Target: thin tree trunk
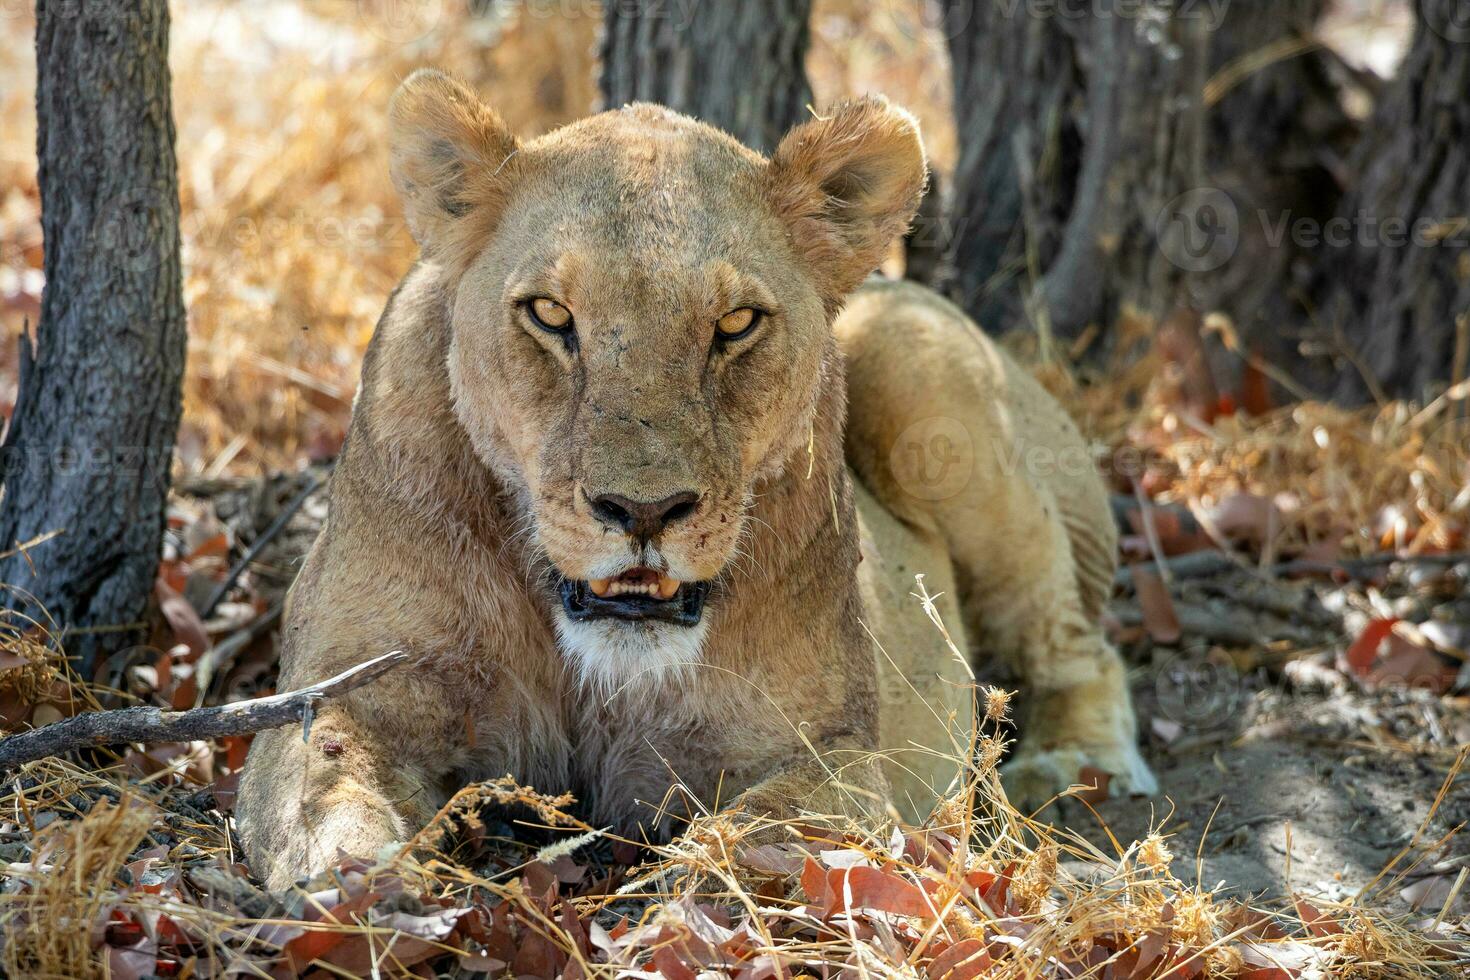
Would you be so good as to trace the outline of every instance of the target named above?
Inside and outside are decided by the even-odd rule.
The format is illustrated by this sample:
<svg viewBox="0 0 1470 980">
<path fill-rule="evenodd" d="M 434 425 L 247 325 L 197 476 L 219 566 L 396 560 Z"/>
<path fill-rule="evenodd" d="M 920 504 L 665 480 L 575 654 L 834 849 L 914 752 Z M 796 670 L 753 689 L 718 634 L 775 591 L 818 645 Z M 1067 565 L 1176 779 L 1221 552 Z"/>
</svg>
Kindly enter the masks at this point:
<svg viewBox="0 0 1470 980">
<path fill-rule="evenodd" d="M 947 0 L 945 27 L 949 34 L 961 154 L 954 178 L 949 292 L 988 329 L 1002 331 L 1029 324 L 1043 333 L 1073 339 L 1091 325 L 1106 326 L 1127 307 L 1162 316 L 1177 300 L 1185 269 L 1168 257 L 1176 252 L 1159 235 L 1174 233 L 1162 217 L 1181 194 L 1201 185 L 1202 126 L 1199 104 L 1205 76 L 1205 22 L 1200 12 L 1181 16 L 1167 0 L 1148 0 L 1111 7 L 1058 4 L 1035 9 L 1017 0 Z"/>
<path fill-rule="evenodd" d="M 810 0 L 692 0 L 688 3 L 658 2 L 613 2 L 605 3 L 601 85 L 606 105 L 613 108 L 635 100 L 659 103 L 718 126 L 752 147 L 769 153 L 787 128 L 804 119 L 811 96 L 804 65 L 809 38 Z"/>
<path fill-rule="evenodd" d="M 56 530 L 58 536 L 0 562 L 8 606 L 40 618 L 37 603 L 66 631 L 67 649 L 89 669 L 96 655 L 133 643 L 152 590 L 160 553 L 170 463 L 179 415 L 185 340 L 178 235 L 179 210 L 168 63 L 167 0 L 97 0 L 85 3 L 39 0 L 37 7 L 37 96 L 39 172 L 46 280 L 34 355 L 23 337 L 21 386 L 3 454 L 4 496 L 0 508 L 0 550 Z"/>
<path fill-rule="evenodd" d="M 1326 343 L 1338 352 L 1330 374 L 1336 396 L 1349 402 L 1374 397 L 1428 397 L 1441 385 L 1465 378 L 1470 330 L 1470 105 L 1470 12 L 1463 0 L 1420 0 L 1420 23 L 1407 58 L 1379 104 L 1352 163 L 1357 182 L 1340 207 L 1336 225 L 1325 228 L 1318 275 L 1321 299 L 1317 320 L 1327 334 Z"/>
</svg>

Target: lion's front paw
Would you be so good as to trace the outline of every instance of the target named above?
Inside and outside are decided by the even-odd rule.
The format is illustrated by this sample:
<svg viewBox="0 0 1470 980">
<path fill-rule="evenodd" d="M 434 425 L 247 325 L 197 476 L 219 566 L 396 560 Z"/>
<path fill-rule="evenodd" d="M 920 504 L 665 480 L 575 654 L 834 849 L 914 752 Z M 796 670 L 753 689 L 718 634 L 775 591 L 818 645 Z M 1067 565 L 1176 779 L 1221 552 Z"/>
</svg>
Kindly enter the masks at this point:
<svg viewBox="0 0 1470 980">
<path fill-rule="evenodd" d="M 1042 751 L 1023 749 L 1002 768 L 1002 779 L 1011 803 L 1025 812 L 1033 812 L 1070 787 L 1084 782 L 1083 769 L 1094 768 L 1109 774 L 1108 789 L 1111 797 L 1150 796 L 1158 792 L 1158 781 L 1134 744 L 1126 743 L 1088 748 L 1064 747 Z"/>
</svg>

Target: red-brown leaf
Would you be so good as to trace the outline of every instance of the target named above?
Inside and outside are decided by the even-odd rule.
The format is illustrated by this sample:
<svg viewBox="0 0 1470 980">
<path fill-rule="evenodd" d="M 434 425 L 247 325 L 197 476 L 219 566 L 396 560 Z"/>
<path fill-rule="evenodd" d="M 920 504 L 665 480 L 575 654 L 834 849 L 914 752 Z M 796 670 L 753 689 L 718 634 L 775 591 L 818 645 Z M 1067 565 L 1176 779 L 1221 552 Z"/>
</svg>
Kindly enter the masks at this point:
<svg viewBox="0 0 1470 980">
<path fill-rule="evenodd" d="M 987 948 L 979 939 L 966 939 L 948 946 L 933 957 L 926 975 L 935 980 L 970 980 L 991 967 L 992 961 Z"/>
<path fill-rule="evenodd" d="M 827 886 L 826 872 L 812 857 L 806 857 L 801 876 L 801 885 L 809 905 L 818 910 L 817 914 L 824 915 L 831 903 L 830 891 Z"/>
<path fill-rule="evenodd" d="M 314 960 L 325 956 L 351 934 L 332 930 L 308 929 L 285 943 L 281 951 L 291 968 L 299 973 Z M 326 923 L 352 923 L 355 917 L 369 908 L 380 897 L 376 892 L 368 891 L 352 899 L 336 905 L 327 911 L 319 921 Z"/>
<path fill-rule="evenodd" d="M 230 546 L 228 536 L 222 532 L 206 539 L 193 548 L 188 557 L 194 559 L 213 557 L 220 557 L 228 555 Z"/>
<path fill-rule="evenodd" d="M 900 915 L 920 917 L 933 915 L 933 909 L 921 888 L 896 874 L 869 867 L 854 867 L 849 869 L 834 869 L 829 872 L 829 886 L 834 894 L 834 912 L 850 908 L 866 908 Z"/>
<path fill-rule="evenodd" d="M 1130 570 L 1142 614 L 1144 625 L 1154 642 L 1166 645 L 1177 643 L 1183 635 L 1172 598 L 1160 575 L 1135 564 Z"/>
<path fill-rule="evenodd" d="M 669 946 L 665 945 L 655 949 L 652 958 L 654 967 L 664 976 L 672 980 L 698 980 L 698 975 L 686 965 Z"/>
<path fill-rule="evenodd" d="M 1394 626 L 1399 620 L 1395 618 L 1379 618 L 1370 621 L 1359 636 L 1347 650 L 1346 657 L 1348 664 L 1355 673 L 1361 676 L 1367 676 L 1377 656 L 1379 648 L 1392 632 Z"/>
<path fill-rule="evenodd" d="M 1389 633 L 1387 654 L 1369 676 L 1366 682 L 1372 687 L 1405 687 L 1426 690 L 1437 695 L 1444 695 L 1454 683 L 1458 672 L 1427 647 L 1415 643 L 1396 633 Z"/>
<path fill-rule="evenodd" d="M 1298 916 L 1312 935 L 1319 937 L 1341 934 L 1344 930 L 1340 924 L 1326 915 L 1304 899 L 1294 896 L 1294 903 Z"/>
<path fill-rule="evenodd" d="M 161 576 L 155 582 L 155 595 L 162 613 L 177 639 L 187 647 L 191 657 L 197 657 L 210 648 L 210 641 L 204 624 L 198 613 L 188 601 Z"/>
</svg>

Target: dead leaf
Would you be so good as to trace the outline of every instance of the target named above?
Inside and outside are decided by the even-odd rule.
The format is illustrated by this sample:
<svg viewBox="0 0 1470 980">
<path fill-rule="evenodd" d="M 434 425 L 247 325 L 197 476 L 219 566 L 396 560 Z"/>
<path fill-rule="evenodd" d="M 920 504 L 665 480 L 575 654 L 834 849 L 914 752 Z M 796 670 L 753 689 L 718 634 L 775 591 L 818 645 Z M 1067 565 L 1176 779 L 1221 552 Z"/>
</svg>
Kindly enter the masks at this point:
<svg viewBox="0 0 1470 980">
<path fill-rule="evenodd" d="M 229 538 L 225 532 L 219 532 L 205 539 L 192 547 L 188 556 L 191 560 L 214 557 L 224 557 L 229 554 L 230 546 Z"/>
<path fill-rule="evenodd" d="M 841 906 L 834 908 L 834 912 L 846 909 L 870 909 L 911 917 L 931 917 L 935 911 L 927 896 L 918 886 L 894 873 L 868 867 L 854 867 L 849 869 L 829 871 L 829 876 L 836 876 L 836 880 L 828 880 Z"/>
<path fill-rule="evenodd" d="M 1140 565 L 1132 565 L 1130 571 L 1141 610 L 1145 628 L 1154 642 L 1164 645 L 1177 644 L 1183 635 L 1174 606 L 1173 599 L 1160 575 Z"/>
<path fill-rule="evenodd" d="M 1387 653 L 1367 677 L 1369 687 L 1406 687 L 1427 690 L 1439 696 L 1448 692 L 1456 680 L 1457 670 L 1429 648 L 1415 643 L 1396 632 L 1390 632 Z"/>
<path fill-rule="evenodd" d="M 1273 499 L 1254 494 L 1240 493 L 1227 496 L 1215 506 L 1206 510 L 1203 520 L 1230 541 L 1244 544 L 1259 550 L 1278 536 L 1283 526 L 1282 513 Z"/>
<path fill-rule="evenodd" d="M 209 649 L 211 644 L 204 623 L 192 605 L 161 576 L 155 582 L 155 596 L 161 612 L 178 640 L 187 647 L 191 657 L 196 658 Z"/>
<path fill-rule="evenodd" d="M 990 968 L 993 964 L 987 946 L 978 939 L 966 939 L 948 946 L 936 953 L 925 974 L 934 980 L 971 980 Z"/>
<path fill-rule="evenodd" d="M 739 852 L 738 859 L 740 864 L 753 870 L 779 875 L 799 874 L 810 852 L 794 844 L 767 844 L 756 847 L 747 848 Z"/>
<path fill-rule="evenodd" d="M 1318 937 L 1323 937 L 1340 934 L 1344 931 L 1340 924 L 1326 915 L 1306 900 L 1298 896 L 1293 896 L 1293 902 L 1298 916 L 1311 934 Z"/>
<path fill-rule="evenodd" d="M 299 974 L 314 961 L 324 957 L 349 937 L 350 933 L 328 929 L 306 929 L 283 945 L 282 953 L 291 969 Z M 351 924 L 356 916 L 360 916 L 380 897 L 376 892 L 368 891 L 351 900 L 335 904 L 321 916 L 321 922 Z"/>
<path fill-rule="evenodd" d="M 156 976 L 159 963 L 156 953 L 145 947 L 152 945 L 145 942 L 138 947 L 125 949 L 113 947 L 107 949 L 107 963 L 110 977 L 116 980 L 140 980 Z"/>
<path fill-rule="evenodd" d="M 1181 737 L 1184 731 L 1184 727 L 1181 723 L 1160 717 L 1152 717 L 1150 721 L 1150 728 L 1153 734 L 1157 737 L 1166 745 L 1171 745 Z"/>
<path fill-rule="evenodd" d="M 1413 910 L 1427 909 L 1433 912 L 1439 912 L 1448 900 L 1452 891 L 1457 876 L 1450 874 L 1427 876 L 1414 882 L 1401 890 L 1400 894 Z M 1455 904 L 1462 907 L 1470 898 L 1470 889 L 1463 889 Z"/>
<path fill-rule="evenodd" d="M 1079 800 L 1092 805 L 1104 804 L 1109 798 L 1109 786 L 1112 775 L 1094 767 L 1087 766 L 1082 768 L 1078 774 L 1078 783 L 1087 788 L 1073 791 L 1070 795 Z"/>
<path fill-rule="evenodd" d="M 1367 676 L 1376 659 L 1380 646 L 1391 633 L 1398 619 L 1381 618 L 1371 620 L 1346 652 L 1346 660 L 1352 671 L 1359 676 Z"/>
</svg>

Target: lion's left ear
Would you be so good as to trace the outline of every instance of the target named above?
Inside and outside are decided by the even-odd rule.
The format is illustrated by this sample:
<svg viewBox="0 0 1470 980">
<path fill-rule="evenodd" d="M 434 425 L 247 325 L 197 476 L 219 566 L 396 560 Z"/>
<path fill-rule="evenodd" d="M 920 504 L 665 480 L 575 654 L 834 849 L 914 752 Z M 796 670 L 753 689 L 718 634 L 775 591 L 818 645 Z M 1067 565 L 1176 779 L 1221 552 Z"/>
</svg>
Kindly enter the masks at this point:
<svg viewBox="0 0 1470 980">
<path fill-rule="evenodd" d="M 793 128 L 782 140 L 769 162 L 767 177 L 774 207 L 790 228 L 795 244 L 819 279 L 829 310 L 835 310 L 858 284 L 880 264 L 889 245 L 907 229 L 919 205 L 928 172 L 917 123 L 909 113 L 877 96 L 836 106 L 829 114 Z"/>
</svg>

